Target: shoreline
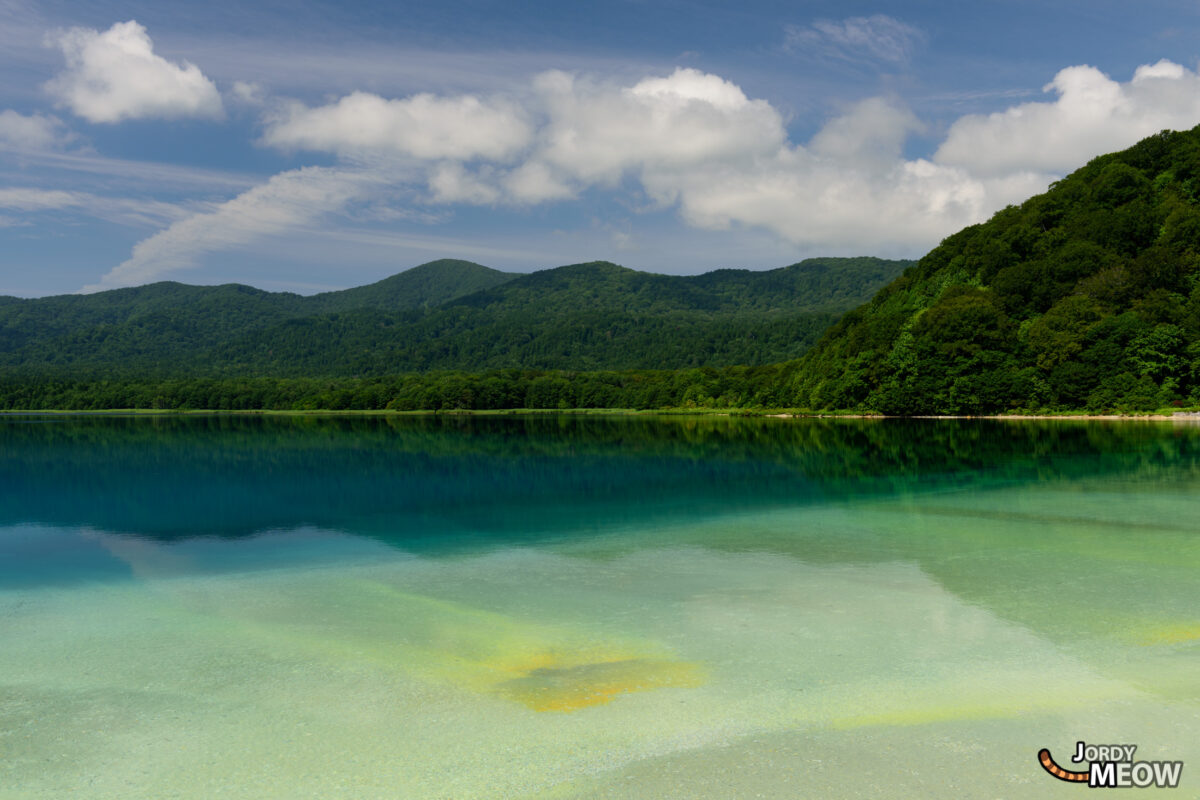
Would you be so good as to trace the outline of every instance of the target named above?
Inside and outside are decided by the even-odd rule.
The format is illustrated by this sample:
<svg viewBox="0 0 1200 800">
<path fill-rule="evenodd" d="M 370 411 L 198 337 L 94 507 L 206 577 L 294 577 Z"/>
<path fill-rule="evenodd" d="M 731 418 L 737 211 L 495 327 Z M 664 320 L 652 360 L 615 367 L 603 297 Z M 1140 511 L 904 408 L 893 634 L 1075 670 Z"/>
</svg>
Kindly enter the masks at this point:
<svg viewBox="0 0 1200 800">
<path fill-rule="evenodd" d="M 968 420 L 1022 421 L 1055 420 L 1103 421 L 1189 422 L 1200 423 L 1200 412 L 1121 414 L 1100 414 L 1065 412 L 1057 414 L 918 415 L 906 416 L 863 413 L 810 412 L 738 409 L 512 409 L 399 410 L 369 409 L 114 409 L 54 409 L 0 410 L 0 417 L 33 416 L 281 416 L 635 416 L 753 417 L 781 419 Z"/>
</svg>

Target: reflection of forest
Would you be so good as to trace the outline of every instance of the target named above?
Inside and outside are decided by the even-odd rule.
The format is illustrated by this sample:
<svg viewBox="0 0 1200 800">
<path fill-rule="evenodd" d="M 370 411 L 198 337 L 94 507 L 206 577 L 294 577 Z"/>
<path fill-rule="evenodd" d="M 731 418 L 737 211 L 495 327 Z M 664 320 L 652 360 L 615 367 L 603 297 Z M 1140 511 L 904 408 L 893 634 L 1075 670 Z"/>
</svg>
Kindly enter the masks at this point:
<svg viewBox="0 0 1200 800">
<path fill-rule="evenodd" d="M 672 515 L 695 519 L 734 510 L 777 507 L 865 496 L 902 497 L 931 490 L 1020 484 L 1117 474 L 1140 480 L 1195 473 L 1200 465 L 1200 430 L 1181 426 L 1129 423 L 872 420 L 785 420 L 736 418 L 526 417 L 90 417 L 12 418 L 0 423 L 0 524 L 86 525 L 103 530 L 154 537 L 231 536 L 310 525 L 369 535 L 409 547 L 449 537 L 523 538 L 568 533 L 584 524 L 591 530 Z"/>
</svg>

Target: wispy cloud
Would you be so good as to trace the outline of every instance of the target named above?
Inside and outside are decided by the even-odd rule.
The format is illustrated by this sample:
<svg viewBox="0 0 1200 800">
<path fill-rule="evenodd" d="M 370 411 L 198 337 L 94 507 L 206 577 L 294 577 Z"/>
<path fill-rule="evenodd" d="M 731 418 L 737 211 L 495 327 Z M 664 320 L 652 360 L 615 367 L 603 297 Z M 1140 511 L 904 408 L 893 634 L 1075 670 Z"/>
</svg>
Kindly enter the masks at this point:
<svg viewBox="0 0 1200 800">
<path fill-rule="evenodd" d="M 45 190 L 33 188 L 6 188 L 0 190 L 0 208 L 22 211 L 35 211 L 49 209 L 57 209 L 77 205 L 79 201 L 77 193 L 54 190 Z"/>
<path fill-rule="evenodd" d="M 11 187 L 0 189 L 0 209 L 29 215 L 57 211 L 68 211 L 125 226 L 158 228 L 194 214 L 196 209 L 150 199 L 107 196 L 77 191 L 51 190 L 32 187 Z"/>
<path fill-rule="evenodd" d="M 11 148 L 31 150 L 55 148 L 67 144 L 75 138 L 57 117 L 39 113 L 24 115 L 10 109 L 0 111 L 0 148 Z"/>
<path fill-rule="evenodd" d="M 1034 89 L 1028 88 L 1010 88 L 1002 89 L 946 92 L 927 95 L 921 99 L 926 101 L 955 104 L 964 104 L 990 100 L 1009 100 L 1034 96 L 1039 93 Z"/>
<path fill-rule="evenodd" d="M 926 36 L 923 31 L 900 20 L 883 14 L 877 14 L 869 17 L 851 17 L 841 21 L 819 20 L 808 26 L 789 25 L 785 29 L 785 47 L 790 50 L 850 61 L 871 61 L 903 64 L 909 61 L 917 48 L 925 42 Z"/>
<path fill-rule="evenodd" d="M 46 23 L 36 5 L 28 0 L 0 0 L 0 60 L 5 56 L 11 58 L 15 55 L 25 59 L 34 54 L 43 60 L 46 56 L 41 40 L 42 36 L 46 29 Z"/>
<path fill-rule="evenodd" d="M 328 93 L 347 94 L 356 90 L 392 94 L 438 93 L 443 94 L 519 92 L 531 77 L 550 68 L 632 78 L 672 65 L 668 62 L 628 56 L 607 56 L 564 50 L 511 50 L 483 47 L 466 49 L 387 45 L 373 42 L 334 43 L 316 40 L 298 48 L 294 41 L 260 37 L 222 36 L 218 38 L 177 35 L 170 37 L 174 50 L 185 53 L 205 70 L 205 74 L 223 84 L 252 80 L 270 92 L 314 99 Z"/>
<path fill-rule="evenodd" d="M 135 187 L 160 191 L 235 191 L 249 188 L 263 181 L 264 177 L 229 171 L 106 157 L 86 152 L 63 152 L 0 146 L 0 150 L 26 166 L 33 166 L 71 173 L 100 176 L 106 187 Z"/>
<path fill-rule="evenodd" d="M 316 225 L 328 215 L 341 210 L 353 202 L 364 200 L 387 182 L 384 176 L 372 170 L 309 167 L 281 173 L 211 210 L 189 216 L 173 223 L 164 230 L 137 244 L 128 259 L 108 272 L 98 284 L 85 287 L 85 292 L 149 282 L 165 274 L 192 267 L 201 254 L 243 246 L 267 236 Z"/>
</svg>

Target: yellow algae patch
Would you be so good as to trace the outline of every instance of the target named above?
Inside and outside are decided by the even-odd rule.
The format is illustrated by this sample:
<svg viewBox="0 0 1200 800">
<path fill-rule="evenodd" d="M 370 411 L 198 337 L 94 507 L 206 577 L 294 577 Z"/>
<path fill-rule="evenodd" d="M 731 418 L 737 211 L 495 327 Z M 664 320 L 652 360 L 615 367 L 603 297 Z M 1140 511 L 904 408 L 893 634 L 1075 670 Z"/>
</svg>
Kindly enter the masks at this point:
<svg viewBox="0 0 1200 800">
<path fill-rule="evenodd" d="M 628 659 L 624 660 L 555 667 L 541 667 L 530 670 L 525 676 L 500 684 L 496 689 L 502 696 L 518 701 L 536 711 L 573 711 L 590 706 L 608 703 L 616 696 L 632 692 L 669 687 L 695 687 L 702 682 L 699 669 L 694 664 L 654 659 Z"/>
<path fill-rule="evenodd" d="M 1200 640 L 1200 624 L 1176 624 L 1157 627 L 1152 629 L 1144 629 L 1137 638 L 1138 643 L 1145 646 L 1186 643 Z"/>
<path fill-rule="evenodd" d="M 384 583 L 365 579 L 331 583 L 327 593 L 314 593 L 321 601 L 310 605 L 285 603 L 272 613 L 253 604 L 236 603 L 223 610 L 253 638 L 282 647 L 301 649 L 338 661 L 404 672 L 420 679 L 519 702 L 532 709 L 568 711 L 608 702 L 616 695 L 665 687 L 691 687 L 702 683 L 699 667 L 674 659 L 674 654 L 657 642 L 576 625 L 541 622 L 440 598 L 402 591 Z M 336 597 L 336 607 L 325 598 Z"/>
</svg>

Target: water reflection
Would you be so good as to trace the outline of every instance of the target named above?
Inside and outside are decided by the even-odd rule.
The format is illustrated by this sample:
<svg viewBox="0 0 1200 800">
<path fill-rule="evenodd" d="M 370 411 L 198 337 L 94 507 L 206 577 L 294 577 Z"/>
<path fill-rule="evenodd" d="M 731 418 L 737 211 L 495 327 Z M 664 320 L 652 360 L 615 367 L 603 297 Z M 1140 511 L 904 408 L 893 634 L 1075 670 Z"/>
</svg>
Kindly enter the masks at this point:
<svg viewBox="0 0 1200 800">
<path fill-rule="evenodd" d="M 500 418 L 185 418 L 64 418 L 0 424 L 0 730 L 17 731 L 5 783 L 21 796 L 68 796 L 84 782 L 100 797 L 245 795 L 262 786 L 287 786 L 290 795 L 380 797 L 844 795 L 948 797 L 1047 796 L 1033 755 L 1041 745 L 1067 750 L 1076 738 L 1136 742 L 1167 757 L 1195 758 L 1200 630 L 1198 431 L 1172 425 L 824 420 Z M 854 788 L 830 764 L 856 765 Z"/>
<path fill-rule="evenodd" d="M 891 496 L 1121 474 L 1137 481 L 1195 475 L 1200 461 L 1200 430 L 1185 426 L 1057 422 L 802 420 L 713 418 L 447 417 L 322 418 L 214 417 L 69 418 L 0 419 L 0 525 L 82 526 L 163 540 L 205 536 L 242 537 L 265 531 L 312 526 L 372 536 L 408 548 L 524 540 L 583 527 L 589 530 L 686 514 L 698 519 L 738 509 L 758 509 L 870 496 Z"/>
</svg>

